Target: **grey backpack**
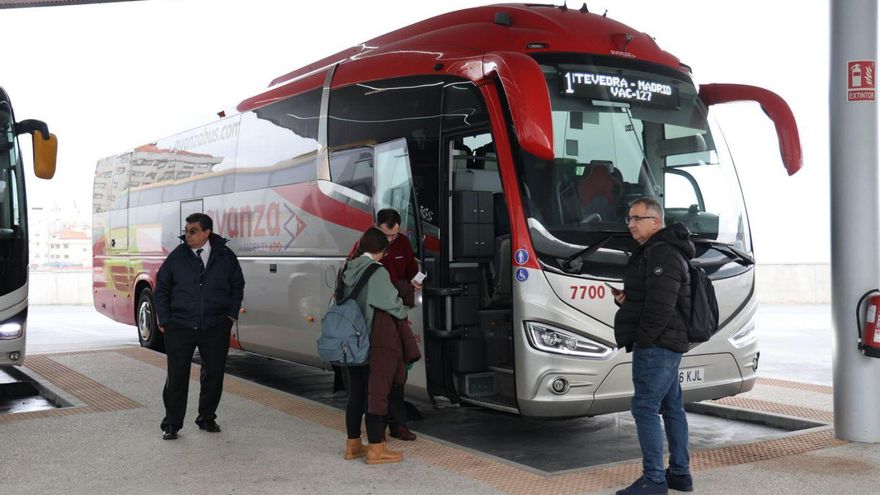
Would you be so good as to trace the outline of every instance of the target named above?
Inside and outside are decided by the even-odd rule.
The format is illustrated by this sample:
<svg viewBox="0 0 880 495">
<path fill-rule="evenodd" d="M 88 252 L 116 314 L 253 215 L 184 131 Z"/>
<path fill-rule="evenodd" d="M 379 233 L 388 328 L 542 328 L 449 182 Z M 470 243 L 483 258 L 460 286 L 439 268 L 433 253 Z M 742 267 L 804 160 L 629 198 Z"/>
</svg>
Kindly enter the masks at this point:
<svg viewBox="0 0 880 495">
<path fill-rule="evenodd" d="M 370 347 L 370 330 L 367 326 L 364 316 L 356 302 L 357 297 L 373 273 L 383 265 L 375 263 L 367 267 L 347 298 L 342 298 L 338 293 L 333 303 L 321 320 L 321 333 L 317 341 L 318 354 L 321 360 L 339 366 L 355 366 L 367 364 Z"/>
</svg>

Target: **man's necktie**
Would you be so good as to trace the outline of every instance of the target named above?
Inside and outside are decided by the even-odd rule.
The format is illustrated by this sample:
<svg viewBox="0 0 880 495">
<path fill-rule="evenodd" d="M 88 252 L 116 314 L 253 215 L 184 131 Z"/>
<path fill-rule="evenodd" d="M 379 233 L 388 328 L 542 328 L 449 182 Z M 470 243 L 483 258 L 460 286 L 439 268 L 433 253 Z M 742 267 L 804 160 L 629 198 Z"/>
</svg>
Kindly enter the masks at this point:
<svg viewBox="0 0 880 495">
<path fill-rule="evenodd" d="M 196 254 L 198 259 L 198 261 L 200 268 L 200 273 L 204 271 L 205 269 L 205 265 L 203 260 L 201 257 L 201 253 L 205 250 L 201 248 L 196 250 Z"/>
</svg>

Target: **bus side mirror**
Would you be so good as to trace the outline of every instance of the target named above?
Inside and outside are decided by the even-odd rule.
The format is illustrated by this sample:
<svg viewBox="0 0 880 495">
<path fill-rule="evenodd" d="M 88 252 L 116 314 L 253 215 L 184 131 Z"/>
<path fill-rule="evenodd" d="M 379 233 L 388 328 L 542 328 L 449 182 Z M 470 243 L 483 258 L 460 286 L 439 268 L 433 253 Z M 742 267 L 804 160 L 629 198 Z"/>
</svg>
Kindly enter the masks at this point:
<svg viewBox="0 0 880 495">
<path fill-rule="evenodd" d="M 52 179 L 56 171 L 57 151 L 58 144 L 56 135 L 50 133 L 47 138 L 43 136 L 42 131 L 37 131 L 32 134 L 33 148 L 34 172 L 36 176 L 42 179 Z"/>
<path fill-rule="evenodd" d="M 780 96 L 768 90 L 753 86 L 733 84 L 707 84 L 700 87 L 699 96 L 707 106 L 737 101 L 754 101 L 758 103 L 766 115 L 774 122 L 779 142 L 781 158 L 788 174 L 792 175 L 802 168 L 803 164 L 802 152 L 797 124 L 789 106 Z"/>
<path fill-rule="evenodd" d="M 33 147 L 34 171 L 36 176 L 43 179 L 51 179 L 54 175 L 56 169 L 57 151 L 57 137 L 53 134 L 49 133 L 47 125 L 43 121 L 29 119 L 16 123 L 16 134 L 30 133 L 32 137 Z"/>
<path fill-rule="evenodd" d="M 483 60 L 483 76 L 488 77 L 497 77 L 505 93 L 512 121 L 519 144 L 526 151 L 544 160 L 553 160 L 555 156 L 553 146 L 552 113 L 549 92 L 545 77 L 538 63 L 532 58 L 522 53 L 506 52 L 497 52 L 486 55 Z"/>
</svg>

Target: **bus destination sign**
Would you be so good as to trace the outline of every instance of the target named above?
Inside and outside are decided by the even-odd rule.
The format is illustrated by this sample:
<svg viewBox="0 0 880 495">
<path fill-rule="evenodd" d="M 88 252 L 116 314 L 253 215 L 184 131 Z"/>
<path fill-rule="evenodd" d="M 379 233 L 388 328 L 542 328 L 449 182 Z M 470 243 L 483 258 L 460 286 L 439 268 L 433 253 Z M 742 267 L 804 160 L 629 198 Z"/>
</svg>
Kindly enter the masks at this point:
<svg viewBox="0 0 880 495">
<path fill-rule="evenodd" d="M 562 90 L 563 95 L 574 95 L 594 99 L 616 101 L 648 106 L 674 109 L 679 106 L 679 100 L 678 87 L 641 77 L 627 77 L 620 74 L 593 72 L 562 72 L 561 77 L 564 82 Z"/>
</svg>

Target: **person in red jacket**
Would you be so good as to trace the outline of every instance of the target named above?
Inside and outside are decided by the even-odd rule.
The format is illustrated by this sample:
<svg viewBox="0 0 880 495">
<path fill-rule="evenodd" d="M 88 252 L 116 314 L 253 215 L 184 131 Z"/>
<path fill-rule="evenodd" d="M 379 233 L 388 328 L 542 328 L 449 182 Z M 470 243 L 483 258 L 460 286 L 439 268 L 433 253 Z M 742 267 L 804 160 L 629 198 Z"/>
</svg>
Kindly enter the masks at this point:
<svg viewBox="0 0 880 495">
<path fill-rule="evenodd" d="M 420 290 L 423 286 L 412 279 L 419 273 L 419 267 L 407 237 L 400 234 L 400 227 L 401 217 L 397 211 L 391 208 L 380 210 L 377 214 L 376 227 L 385 234 L 389 242 L 381 262 L 389 273 L 393 284 L 397 287 L 401 297 L 406 301 L 407 297 L 411 297 L 414 290 Z M 356 252 L 360 243 L 356 243 L 352 248 L 349 254 L 350 259 Z M 415 304 L 407 304 L 411 307 Z"/>
<path fill-rule="evenodd" d="M 396 285 L 402 282 L 404 291 L 411 285 L 415 289 L 421 289 L 421 285 L 412 280 L 419 271 L 419 267 L 407 237 L 400 234 L 400 226 L 401 218 L 399 213 L 393 209 L 382 209 L 377 214 L 377 226 L 385 234 L 389 241 L 389 245 L 381 262 L 390 273 L 392 282 Z"/>
</svg>

